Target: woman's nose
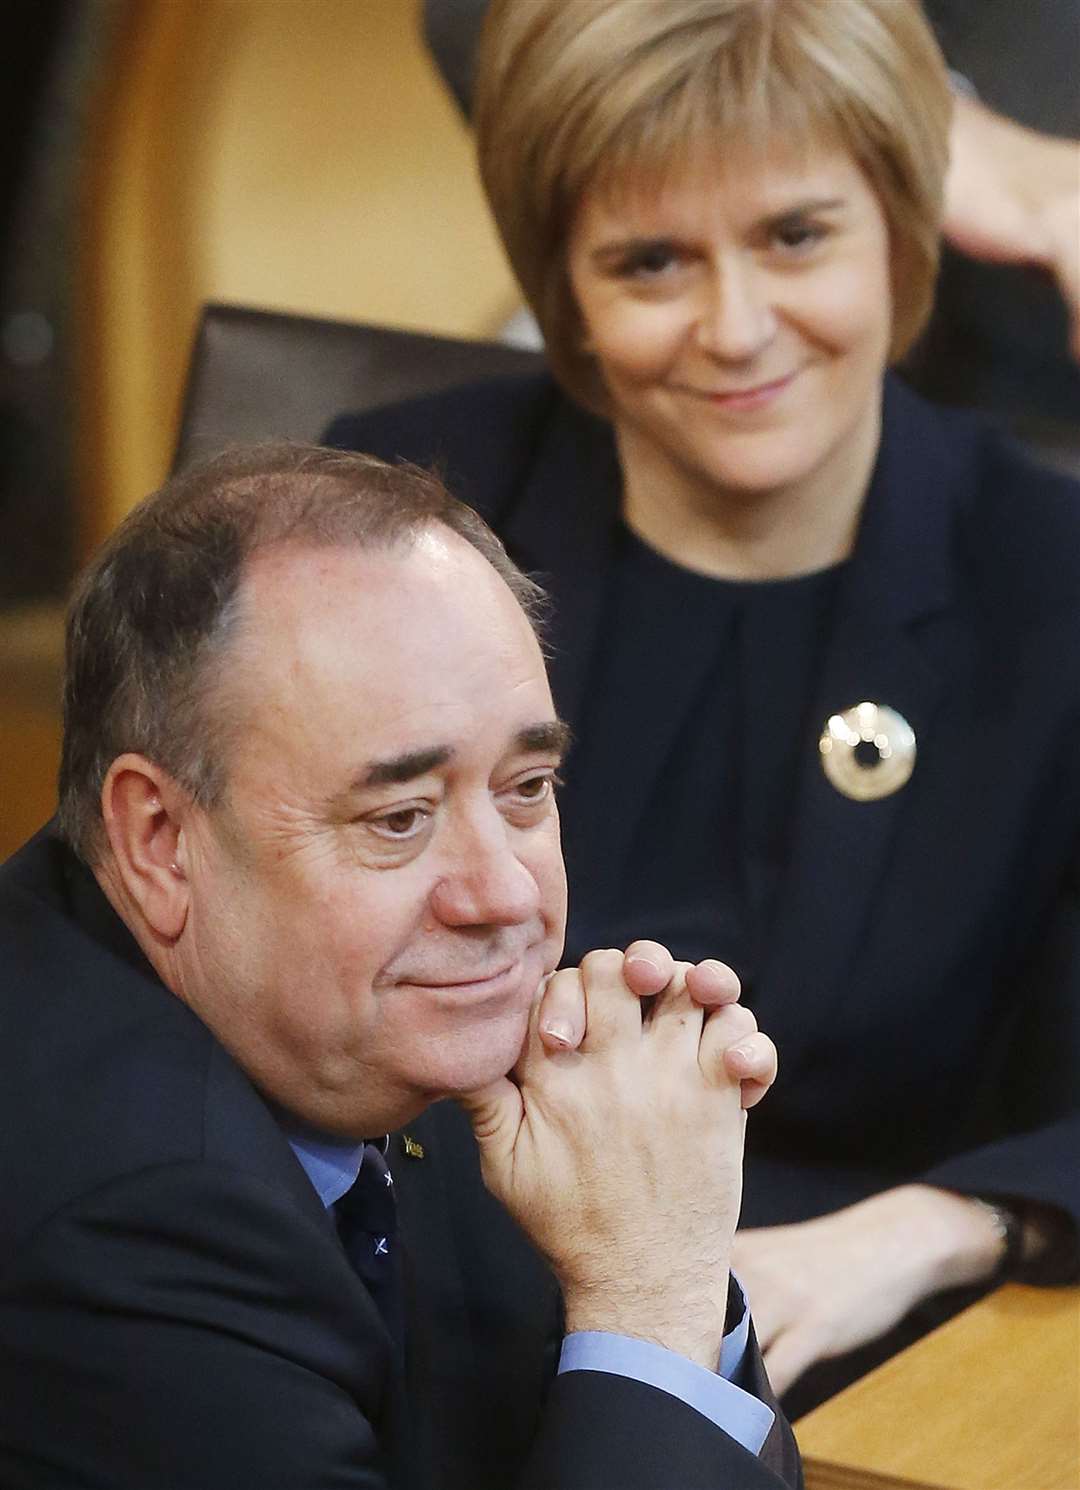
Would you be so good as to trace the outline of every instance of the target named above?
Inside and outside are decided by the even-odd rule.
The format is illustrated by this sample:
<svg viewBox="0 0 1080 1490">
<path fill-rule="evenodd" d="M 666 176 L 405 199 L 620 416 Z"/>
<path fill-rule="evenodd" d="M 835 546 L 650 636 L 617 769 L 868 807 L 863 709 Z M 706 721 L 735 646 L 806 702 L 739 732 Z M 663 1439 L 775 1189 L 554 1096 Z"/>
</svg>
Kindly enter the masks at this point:
<svg viewBox="0 0 1080 1490">
<path fill-rule="evenodd" d="M 703 292 L 696 330 L 698 344 L 705 351 L 722 361 L 743 362 L 750 360 L 768 345 L 776 329 L 776 316 L 771 297 L 769 276 L 745 256 L 734 256 L 715 265 Z"/>
</svg>

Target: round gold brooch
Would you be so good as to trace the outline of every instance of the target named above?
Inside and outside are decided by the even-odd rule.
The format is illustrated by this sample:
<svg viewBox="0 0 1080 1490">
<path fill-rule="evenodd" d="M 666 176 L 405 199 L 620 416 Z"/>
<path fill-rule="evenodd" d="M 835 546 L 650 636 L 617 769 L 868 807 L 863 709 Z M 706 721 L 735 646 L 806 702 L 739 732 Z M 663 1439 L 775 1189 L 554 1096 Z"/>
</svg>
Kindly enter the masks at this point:
<svg viewBox="0 0 1080 1490">
<path fill-rule="evenodd" d="M 887 706 L 869 702 L 862 702 L 828 718 L 819 741 L 821 760 L 826 779 L 844 796 L 857 801 L 877 800 L 891 795 L 905 785 L 913 771 L 916 754 L 916 737 L 913 729 L 899 713 Z"/>
</svg>

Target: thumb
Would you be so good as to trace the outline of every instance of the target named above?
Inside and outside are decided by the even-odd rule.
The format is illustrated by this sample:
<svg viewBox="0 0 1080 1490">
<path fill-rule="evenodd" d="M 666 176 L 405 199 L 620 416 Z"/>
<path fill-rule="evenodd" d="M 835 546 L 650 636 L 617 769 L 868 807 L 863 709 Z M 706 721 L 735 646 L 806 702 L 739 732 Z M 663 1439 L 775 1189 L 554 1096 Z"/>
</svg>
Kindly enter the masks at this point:
<svg viewBox="0 0 1080 1490">
<path fill-rule="evenodd" d="M 499 1170 L 510 1163 L 524 1114 L 524 1104 L 520 1090 L 508 1077 L 504 1076 L 481 1088 L 459 1095 L 457 1100 L 469 1119 L 480 1150 L 482 1164 L 486 1173 L 490 1165 Z"/>
<path fill-rule="evenodd" d="M 763 1353 L 768 1378 L 776 1396 L 780 1397 L 799 1379 L 818 1356 L 812 1345 L 802 1332 L 795 1328 L 780 1333 Z"/>
</svg>

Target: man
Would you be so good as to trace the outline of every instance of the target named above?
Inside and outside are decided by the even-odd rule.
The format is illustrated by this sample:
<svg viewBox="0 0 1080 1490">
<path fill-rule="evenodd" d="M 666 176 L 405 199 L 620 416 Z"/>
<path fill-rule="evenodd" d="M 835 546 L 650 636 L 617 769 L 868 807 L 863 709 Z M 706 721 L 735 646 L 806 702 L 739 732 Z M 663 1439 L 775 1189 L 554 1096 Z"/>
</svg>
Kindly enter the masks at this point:
<svg viewBox="0 0 1080 1490">
<path fill-rule="evenodd" d="M 479 520 L 422 472 L 315 449 L 276 447 L 225 457 L 176 479 L 132 515 L 83 578 L 70 614 L 59 830 L 40 835 L 0 873 L 3 1229 L 0 1233 L 0 1480 L 6 1487 L 469 1487 L 773 1487 L 799 1481 L 791 1435 L 760 1399 L 768 1390 L 728 1260 L 740 1189 L 742 1111 L 772 1080 L 775 1052 L 736 1003 L 732 974 L 715 963 L 677 967 L 654 943 L 598 954 L 548 980 L 560 953 L 566 896 L 552 788 L 566 735 L 555 715 L 531 618 L 538 596 Z"/>
</svg>

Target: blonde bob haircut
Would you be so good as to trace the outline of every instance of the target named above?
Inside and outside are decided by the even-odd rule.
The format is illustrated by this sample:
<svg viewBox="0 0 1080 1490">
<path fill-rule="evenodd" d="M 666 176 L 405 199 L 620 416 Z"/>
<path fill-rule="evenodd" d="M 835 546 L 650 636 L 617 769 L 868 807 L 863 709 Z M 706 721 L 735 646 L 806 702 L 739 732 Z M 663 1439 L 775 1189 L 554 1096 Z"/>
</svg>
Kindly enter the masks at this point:
<svg viewBox="0 0 1080 1490">
<path fill-rule="evenodd" d="M 893 302 L 891 357 L 899 358 L 918 336 L 930 311 L 937 266 L 951 104 L 946 67 L 916 0 L 492 0 L 479 50 L 475 112 L 480 170 L 490 205 L 516 275 L 544 334 L 553 371 L 570 393 L 596 412 L 606 412 L 606 398 L 597 367 L 587 351 L 566 268 L 567 241 L 578 206 L 587 191 L 615 193 L 628 182 L 661 182 L 707 148 L 721 158 L 726 141 L 763 149 L 778 140 L 809 151 L 823 141 L 840 143 L 861 166 L 877 195 L 890 228 Z"/>
</svg>

